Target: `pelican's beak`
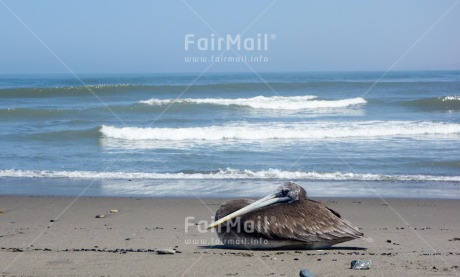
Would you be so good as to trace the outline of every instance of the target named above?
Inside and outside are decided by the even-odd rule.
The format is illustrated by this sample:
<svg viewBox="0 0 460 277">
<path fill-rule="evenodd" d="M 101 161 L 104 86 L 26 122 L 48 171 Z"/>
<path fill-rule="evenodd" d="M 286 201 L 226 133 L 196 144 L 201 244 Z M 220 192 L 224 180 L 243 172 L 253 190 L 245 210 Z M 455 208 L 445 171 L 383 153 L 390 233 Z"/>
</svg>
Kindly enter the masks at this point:
<svg viewBox="0 0 460 277">
<path fill-rule="evenodd" d="M 243 207 L 243 208 L 232 213 L 216 221 L 207 228 L 210 229 L 214 228 L 227 221 L 236 217 L 253 211 L 276 203 L 289 201 L 289 197 L 281 197 L 276 194 L 271 194 L 247 206 Z"/>
</svg>

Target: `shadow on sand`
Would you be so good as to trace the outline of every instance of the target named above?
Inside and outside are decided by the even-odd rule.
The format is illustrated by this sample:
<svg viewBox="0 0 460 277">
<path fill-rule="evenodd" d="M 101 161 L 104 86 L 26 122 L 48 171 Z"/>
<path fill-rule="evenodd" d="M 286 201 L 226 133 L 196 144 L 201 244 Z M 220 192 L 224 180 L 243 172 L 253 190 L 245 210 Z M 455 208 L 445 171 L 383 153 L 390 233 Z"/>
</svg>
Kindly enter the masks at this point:
<svg viewBox="0 0 460 277">
<path fill-rule="evenodd" d="M 321 250 L 330 251 L 340 250 L 347 251 L 358 251 L 367 250 L 367 248 L 361 247 L 333 247 L 314 249 L 308 249 L 299 247 L 295 248 L 289 247 L 291 248 L 285 248 L 263 249 L 257 249 L 243 248 L 245 247 L 240 248 L 236 248 L 224 245 L 205 245 L 201 246 L 198 246 L 199 248 L 204 249 L 214 249 L 235 250 L 239 250 L 260 251 L 293 251 L 295 250 L 300 251 L 298 250 L 309 251 Z"/>
</svg>

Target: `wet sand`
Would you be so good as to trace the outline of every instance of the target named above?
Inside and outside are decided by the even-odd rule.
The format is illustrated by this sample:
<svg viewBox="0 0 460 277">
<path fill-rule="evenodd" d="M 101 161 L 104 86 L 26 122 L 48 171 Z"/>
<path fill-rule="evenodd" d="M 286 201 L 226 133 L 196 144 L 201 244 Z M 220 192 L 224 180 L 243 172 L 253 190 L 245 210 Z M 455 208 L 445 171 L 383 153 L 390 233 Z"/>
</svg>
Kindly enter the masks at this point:
<svg viewBox="0 0 460 277">
<path fill-rule="evenodd" d="M 0 196 L 0 275 L 89 275 L 200 276 L 298 276 L 300 269 L 308 269 L 317 276 L 458 276 L 460 269 L 460 200 L 388 199 L 319 199 L 357 226 L 368 236 L 374 239 L 373 243 L 357 240 L 337 245 L 329 250 L 289 251 L 257 251 L 225 249 L 219 244 L 216 233 L 204 231 L 204 222 L 210 222 L 214 213 L 225 199 L 105 198 L 88 198 Z M 372 261 L 371 268 L 365 271 L 350 270 L 350 262 L 357 259 Z M 176 249 L 176 253 L 172 255 L 158 255 L 155 250 L 163 248 Z M 102 213 L 106 218 L 95 218 Z M 115 208 L 119 212 L 111 213 Z"/>
</svg>

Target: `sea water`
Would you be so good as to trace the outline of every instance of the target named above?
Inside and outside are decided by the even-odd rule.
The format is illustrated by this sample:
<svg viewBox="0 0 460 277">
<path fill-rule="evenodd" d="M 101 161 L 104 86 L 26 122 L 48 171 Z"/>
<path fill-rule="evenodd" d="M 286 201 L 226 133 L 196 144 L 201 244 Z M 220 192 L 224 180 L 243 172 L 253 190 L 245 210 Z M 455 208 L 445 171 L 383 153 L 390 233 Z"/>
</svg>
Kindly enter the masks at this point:
<svg viewBox="0 0 460 277">
<path fill-rule="evenodd" d="M 0 75 L 0 194 L 130 196 L 211 197 L 260 196 L 287 180 L 295 181 L 306 188 L 310 195 L 321 196 L 436 197 L 460 198 L 460 71 L 419 71 L 415 72 L 342 72 L 193 74 L 81 75 Z"/>
</svg>

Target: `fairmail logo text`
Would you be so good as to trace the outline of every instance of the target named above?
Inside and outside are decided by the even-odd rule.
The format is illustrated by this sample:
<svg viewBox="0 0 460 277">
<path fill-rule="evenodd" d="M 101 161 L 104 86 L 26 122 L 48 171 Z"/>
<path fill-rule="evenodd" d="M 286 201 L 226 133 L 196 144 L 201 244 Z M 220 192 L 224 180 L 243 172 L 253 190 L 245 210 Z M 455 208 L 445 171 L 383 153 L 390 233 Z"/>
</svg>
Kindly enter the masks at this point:
<svg viewBox="0 0 460 277">
<path fill-rule="evenodd" d="M 208 37 L 198 37 L 194 34 L 186 34 L 184 37 L 184 43 L 185 51 L 195 50 L 204 51 L 251 51 L 267 51 L 269 48 L 269 41 L 276 39 L 276 35 L 272 34 L 260 34 L 260 33 L 255 36 L 250 36 L 244 37 L 240 34 L 234 35 L 228 34 L 224 36 L 217 36 L 214 34 L 212 34 Z"/>
</svg>

